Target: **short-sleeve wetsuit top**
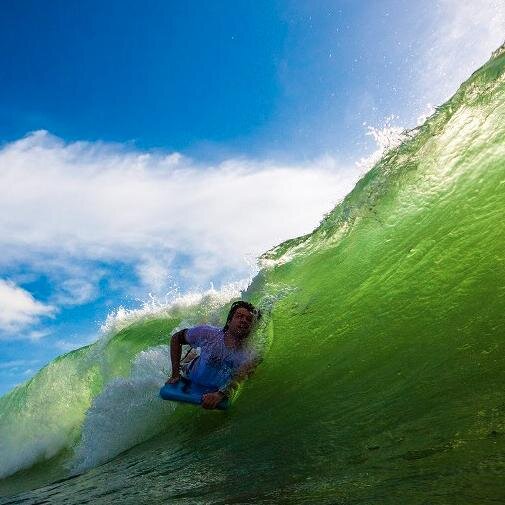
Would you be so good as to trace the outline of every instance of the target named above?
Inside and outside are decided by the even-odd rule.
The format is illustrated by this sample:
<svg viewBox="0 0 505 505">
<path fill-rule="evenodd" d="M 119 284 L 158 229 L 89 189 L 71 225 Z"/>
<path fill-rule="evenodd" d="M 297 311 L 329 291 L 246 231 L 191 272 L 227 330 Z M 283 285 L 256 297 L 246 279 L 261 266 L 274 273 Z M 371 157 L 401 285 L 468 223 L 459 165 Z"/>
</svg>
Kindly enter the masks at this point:
<svg viewBox="0 0 505 505">
<path fill-rule="evenodd" d="M 253 361 L 256 357 L 256 353 L 250 349 L 243 347 L 239 349 L 231 349 L 226 346 L 224 340 L 224 329 L 206 325 L 189 328 L 185 336 L 187 342 L 193 347 L 199 347 L 201 351 L 200 356 L 190 363 L 190 365 L 186 371 L 188 378 L 194 382 L 216 390 L 227 385 L 236 371 L 244 364 Z"/>
</svg>

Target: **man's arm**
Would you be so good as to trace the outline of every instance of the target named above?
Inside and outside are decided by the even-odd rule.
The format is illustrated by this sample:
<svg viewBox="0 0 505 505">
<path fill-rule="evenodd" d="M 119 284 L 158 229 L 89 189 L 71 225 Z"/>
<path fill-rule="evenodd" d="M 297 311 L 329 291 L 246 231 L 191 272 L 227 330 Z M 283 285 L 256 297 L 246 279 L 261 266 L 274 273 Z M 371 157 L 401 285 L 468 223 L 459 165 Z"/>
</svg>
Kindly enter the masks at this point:
<svg viewBox="0 0 505 505">
<path fill-rule="evenodd" d="M 210 393 L 204 394 L 202 398 L 202 407 L 206 409 L 214 409 L 225 398 L 231 398 L 238 387 L 239 387 L 240 383 L 250 376 L 260 362 L 259 358 L 243 364 L 232 377 L 229 383 L 219 389 L 218 391 Z"/>
<path fill-rule="evenodd" d="M 226 397 L 231 397 L 238 388 L 243 381 L 253 374 L 256 368 L 259 364 L 261 360 L 257 358 L 243 364 L 235 373 L 232 377 L 228 384 L 218 390 Z"/>
<path fill-rule="evenodd" d="M 187 329 L 184 329 L 177 332 L 171 337 L 170 346 L 170 354 L 171 358 L 172 370 L 171 376 L 166 383 L 173 384 L 177 382 L 180 378 L 180 365 L 182 350 L 182 345 L 187 344 L 186 337 L 186 333 Z"/>
</svg>

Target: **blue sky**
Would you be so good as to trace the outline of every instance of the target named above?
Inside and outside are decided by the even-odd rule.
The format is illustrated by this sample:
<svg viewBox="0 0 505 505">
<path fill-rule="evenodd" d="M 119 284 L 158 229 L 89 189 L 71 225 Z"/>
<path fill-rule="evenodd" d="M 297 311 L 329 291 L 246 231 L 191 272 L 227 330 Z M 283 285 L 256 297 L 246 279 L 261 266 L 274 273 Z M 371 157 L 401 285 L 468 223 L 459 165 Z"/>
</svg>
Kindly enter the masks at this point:
<svg viewBox="0 0 505 505">
<path fill-rule="evenodd" d="M 57 355 L 96 339 L 107 316 L 122 306 L 134 309 L 145 301 L 173 299 L 175 293 L 200 292 L 247 280 L 259 253 L 288 238 L 308 232 L 353 186 L 378 148 L 373 138 L 395 137 L 401 128 L 416 126 L 417 120 L 443 101 L 503 42 L 505 19 L 503 3 L 491 0 L 464 2 L 449 0 L 419 2 L 383 1 L 175 2 L 150 1 L 42 2 L 22 1 L 4 3 L 0 20 L 0 308 L 0 395 L 24 380 Z"/>
</svg>

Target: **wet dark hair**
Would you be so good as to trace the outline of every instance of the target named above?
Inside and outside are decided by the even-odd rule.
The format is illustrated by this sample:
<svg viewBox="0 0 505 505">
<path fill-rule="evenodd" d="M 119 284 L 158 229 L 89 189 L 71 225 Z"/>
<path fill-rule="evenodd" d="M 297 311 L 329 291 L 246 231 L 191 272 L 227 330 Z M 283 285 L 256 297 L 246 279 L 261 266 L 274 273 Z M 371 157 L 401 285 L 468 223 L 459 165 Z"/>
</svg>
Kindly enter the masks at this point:
<svg viewBox="0 0 505 505">
<path fill-rule="evenodd" d="M 233 317 L 235 312 L 240 308 L 245 308 L 251 313 L 256 316 L 258 321 L 261 317 L 261 311 L 255 307 L 251 303 L 244 301 L 240 300 L 232 303 L 227 318 L 226 323 L 223 329 L 225 332 L 229 326 L 228 322 L 229 323 Z"/>
</svg>

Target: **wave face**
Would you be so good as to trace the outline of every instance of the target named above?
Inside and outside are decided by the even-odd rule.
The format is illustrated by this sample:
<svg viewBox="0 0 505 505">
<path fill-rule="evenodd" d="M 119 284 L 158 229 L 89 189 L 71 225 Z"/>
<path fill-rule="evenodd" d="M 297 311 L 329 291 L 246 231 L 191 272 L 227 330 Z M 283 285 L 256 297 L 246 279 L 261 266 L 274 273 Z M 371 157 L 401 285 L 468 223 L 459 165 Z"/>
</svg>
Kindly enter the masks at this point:
<svg viewBox="0 0 505 505">
<path fill-rule="evenodd" d="M 243 388 L 233 408 L 225 413 L 172 405 L 157 399 L 157 388 L 168 371 L 167 336 L 179 326 L 224 319 L 226 300 L 208 298 L 143 318 L 88 347 L 57 359 L 29 382 L 0 399 L 0 476 L 26 469 L 0 482 L 3 495 L 22 493 L 4 502 L 105 503 L 112 501 L 131 503 L 399 503 L 488 504 L 505 500 L 505 400 L 502 393 L 505 380 L 505 126 L 505 51 L 500 50 L 460 88 L 456 95 L 396 149 L 388 152 L 311 234 L 283 243 L 262 256 L 262 269 L 242 296 L 264 308 L 267 316 L 256 337 L 265 357 L 255 376 Z M 82 475 L 41 487 L 49 482 L 85 471 Z"/>
</svg>

